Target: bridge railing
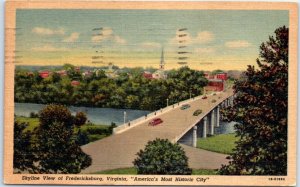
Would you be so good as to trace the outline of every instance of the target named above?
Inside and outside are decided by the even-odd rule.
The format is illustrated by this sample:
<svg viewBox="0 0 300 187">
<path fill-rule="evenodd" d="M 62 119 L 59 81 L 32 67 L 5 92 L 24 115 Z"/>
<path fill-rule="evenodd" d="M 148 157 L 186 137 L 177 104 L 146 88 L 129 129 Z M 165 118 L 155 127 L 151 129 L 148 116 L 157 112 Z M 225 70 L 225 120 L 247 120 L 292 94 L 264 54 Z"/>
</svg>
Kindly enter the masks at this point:
<svg viewBox="0 0 300 187">
<path fill-rule="evenodd" d="M 153 118 L 157 117 L 162 114 L 170 111 L 173 109 L 180 107 L 184 104 L 187 104 L 193 101 L 201 99 L 204 95 L 201 95 L 185 100 L 179 102 L 168 106 L 159 110 L 153 111 L 153 112 L 141 117 L 131 121 L 124 123 L 113 129 L 113 134 L 118 134 L 123 132 L 127 130 L 143 123 L 148 120 L 155 119 Z"/>
</svg>

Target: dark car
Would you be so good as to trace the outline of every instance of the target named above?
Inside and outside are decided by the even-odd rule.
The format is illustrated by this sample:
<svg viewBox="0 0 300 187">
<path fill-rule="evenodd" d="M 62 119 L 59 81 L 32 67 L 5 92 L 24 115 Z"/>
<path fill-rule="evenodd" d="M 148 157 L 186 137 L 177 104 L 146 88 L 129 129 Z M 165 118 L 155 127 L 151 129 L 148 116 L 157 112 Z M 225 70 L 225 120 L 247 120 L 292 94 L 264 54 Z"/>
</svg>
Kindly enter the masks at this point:
<svg viewBox="0 0 300 187">
<path fill-rule="evenodd" d="M 185 104 L 181 106 L 181 110 L 184 110 L 190 108 L 190 105 L 189 104 Z"/>
<path fill-rule="evenodd" d="M 198 110 L 194 111 L 193 115 L 196 116 L 200 115 L 202 112 L 202 110 L 200 109 L 196 109 Z"/>
<path fill-rule="evenodd" d="M 207 96 L 206 95 L 201 98 L 203 99 L 207 99 Z"/>
<path fill-rule="evenodd" d="M 159 118 L 154 118 L 156 119 L 151 120 L 148 125 L 155 126 L 161 123 L 163 123 L 163 120 Z"/>
</svg>

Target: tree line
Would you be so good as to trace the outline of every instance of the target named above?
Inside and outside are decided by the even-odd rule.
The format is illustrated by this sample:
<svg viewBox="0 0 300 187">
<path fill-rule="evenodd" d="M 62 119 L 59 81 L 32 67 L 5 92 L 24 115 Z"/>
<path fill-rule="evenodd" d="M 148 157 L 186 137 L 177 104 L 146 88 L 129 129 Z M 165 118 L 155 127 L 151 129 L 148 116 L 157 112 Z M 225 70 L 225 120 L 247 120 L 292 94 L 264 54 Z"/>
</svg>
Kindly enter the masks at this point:
<svg viewBox="0 0 300 187">
<path fill-rule="evenodd" d="M 38 71 L 30 72 L 27 70 L 17 69 L 15 73 L 15 102 L 26 103 L 37 103 L 41 104 L 56 103 L 67 105 L 95 107 L 122 108 L 148 110 L 155 110 L 166 107 L 168 98 L 169 104 L 175 103 L 187 99 L 191 96 L 193 97 L 202 94 L 203 88 L 208 82 L 202 71 L 193 70 L 187 67 L 183 67 L 177 70 L 171 70 L 166 72 L 168 77 L 167 79 L 148 79 L 143 76 L 143 68 L 134 68 L 119 72 L 117 77 L 111 79 L 105 75 L 105 71 L 101 70 L 98 72 L 92 72 L 90 76 L 83 77 L 81 71 L 76 71 L 74 66 L 67 64 L 62 67 L 67 71 L 67 76 L 62 76 L 58 73 L 54 72 L 44 79 L 40 76 Z M 71 85 L 74 80 L 80 83 L 78 85 Z"/>
</svg>

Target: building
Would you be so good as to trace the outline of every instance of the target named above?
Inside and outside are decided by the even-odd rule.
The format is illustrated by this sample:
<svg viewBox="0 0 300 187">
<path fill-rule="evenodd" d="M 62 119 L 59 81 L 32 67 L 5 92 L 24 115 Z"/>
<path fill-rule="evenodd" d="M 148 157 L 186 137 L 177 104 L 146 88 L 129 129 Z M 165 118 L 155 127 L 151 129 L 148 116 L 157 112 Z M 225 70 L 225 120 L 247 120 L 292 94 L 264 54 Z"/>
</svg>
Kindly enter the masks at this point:
<svg viewBox="0 0 300 187">
<path fill-rule="evenodd" d="M 155 79 L 166 79 L 167 77 L 167 76 L 164 69 L 165 68 L 164 53 L 164 49 L 162 49 L 160 64 L 159 69 L 152 74 L 152 78 Z"/>
<path fill-rule="evenodd" d="M 207 86 L 205 88 L 206 91 L 222 91 L 224 90 L 225 82 L 223 80 L 219 79 L 210 79 Z"/>
<path fill-rule="evenodd" d="M 51 73 L 47 70 L 43 70 L 45 71 L 40 71 L 39 74 L 40 77 L 43 78 L 48 78 L 50 74 Z"/>
<path fill-rule="evenodd" d="M 219 79 L 226 81 L 228 77 L 227 78 L 227 73 L 218 73 L 217 75 L 216 73 L 216 78 Z"/>
<path fill-rule="evenodd" d="M 225 84 L 228 77 L 227 78 L 227 73 L 221 72 L 223 73 L 218 73 L 214 75 L 208 73 L 204 73 L 205 78 L 207 78 L 209 82 L 208 81 L 208 85 L 205 88 L 206 91 L 223 91 L 225 88 Z"/>
<path fill-rule="evenodd" d="M 75 80 L 74 79 L 71 83 L 72 86 L 79 86 L 80 84 L 80 82 Z"/>
<path fill-rule="evenodd" d="M 114 78 L 118 77 L 118 70 L 113 69 L 113 63 L 109 63 L 108 68 L 104 70 L 106 76 L 110 78 Z"/>
<path fill-rule="evenodd" d="M 143 76 L 144 78 L 149 79 L 153 79 L 152 73 L 148 72 L 149 71 L 144 71 Z"/>
</svg>

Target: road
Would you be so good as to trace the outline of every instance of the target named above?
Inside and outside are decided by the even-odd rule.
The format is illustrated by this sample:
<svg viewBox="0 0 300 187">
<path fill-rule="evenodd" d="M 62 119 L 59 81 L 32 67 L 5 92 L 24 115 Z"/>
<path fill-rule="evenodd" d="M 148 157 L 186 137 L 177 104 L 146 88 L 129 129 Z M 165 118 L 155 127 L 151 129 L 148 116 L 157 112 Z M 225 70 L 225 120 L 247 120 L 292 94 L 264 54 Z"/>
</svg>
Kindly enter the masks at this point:
<svg viewBox="0 0 300 187">
<path fill-rule="evenodd" d="M 84 173 L 91 173 L 99 171 L 129 167 L 133 166 L 132 162 L 136 158 L 136 154 L 139 150 L 144 148 L 146 144 L 149 140 L 154 140 L 155 138 L 168 139 L 173 142 L 176 142 L 181 135 L 188 130 L 221 102 L 225 99 L 233 94 L 233 90 L 228 90 L 227 92 L 223 92 L 219 94 L 210 96 L 206 99 L 202 99 L 194 100 L 189 103 L 191 107 L 185 110 L 182 110 L 178 107 L 168 112 L 162 114 L 158 113 L 157 117 L 162 119 L 163 123 L 156 126 L 148 126 L 150 119 L 142 123 L 141 124 L 119 134 L 115 134 L 103 139 L 81 146 L 84 152 L 92 157 L 92 165 L 81 172 Z M 216 169 L 220 168 L 221 164 L 227 164 L 226 155 L 203 150 L 187 146 L 181 144 L 185 151 L 189 159 L 189 167 L 196 169 Z M 200 109 L 204 112 L 198 116 L 192 116 L 193 112 L 198 109 Z M 215 103 L 210 102 L 215 99 Z"/>
</svg>

